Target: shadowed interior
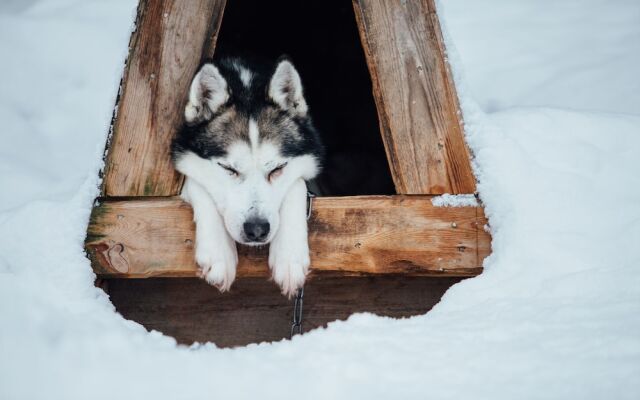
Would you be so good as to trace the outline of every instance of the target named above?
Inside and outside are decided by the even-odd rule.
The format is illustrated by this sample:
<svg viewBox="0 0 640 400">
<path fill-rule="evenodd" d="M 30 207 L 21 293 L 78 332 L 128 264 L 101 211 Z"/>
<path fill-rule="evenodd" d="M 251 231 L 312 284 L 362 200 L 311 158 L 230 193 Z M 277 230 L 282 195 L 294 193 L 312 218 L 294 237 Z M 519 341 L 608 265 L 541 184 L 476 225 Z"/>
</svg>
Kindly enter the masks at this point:
<svg viewBox="0 0 640 400">
<path fill-rule="evenodd" d="M 232 55 L 274 62 L 282 54 L 288 54 L 301 74 L 310 110 L 327 150 L 327 155 L 323 173 L 316 179 L 322 194 L 335 196 L 375 194 L 395 194 L 394 188 L 380 133 L 371 82 L 357 28 L 354 12 L 350 1 L 338 0 L 318 0 L 306 1 L 284 0 L 271 1 L 249 0 L 227 1 L 216 49 L 216 55 Z"/>
<path fill-rule="evenodd" d="M 119 279 L 108 281 L 106 289 L 118 311 L 126 318 L 139 322 L 149 329 L 154 329 L 174 337 L 180 343 L 187 344 L 210 341 L 221 347 L 237 346 L 266 341 L 276 341 L 289 337 L 293 311 L 293 302 L 282 296 L 274 283 L 261 278 L 246 278 L 235 281 L 230 292 L 223 294 L 200 279 L 191 278 Z M 380 315 L 398 318 L 423 314 L 436 305 L 447 289 L 463 278 L 405 278 L 393 276 L 379 277 L 317 277 L 306 284 L 303 311 L 303 328 L 305 333 L 335 320 L 344 320 L 354 312 L 370 312 Z"/>
</svg>

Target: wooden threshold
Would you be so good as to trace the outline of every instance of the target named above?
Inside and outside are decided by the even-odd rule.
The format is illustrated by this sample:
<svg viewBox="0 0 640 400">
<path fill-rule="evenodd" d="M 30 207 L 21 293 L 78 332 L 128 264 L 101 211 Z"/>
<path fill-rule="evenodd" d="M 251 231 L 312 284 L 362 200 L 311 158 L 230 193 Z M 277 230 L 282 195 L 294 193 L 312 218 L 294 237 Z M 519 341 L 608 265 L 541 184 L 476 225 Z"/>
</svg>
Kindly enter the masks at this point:
<svg viewBox="0 0 640 400">
<path fill-rule="evenodd" d="M 487 222 L 482 207 L 434 207 L 428 195 L 399 195 L 387 196 L 323 197 L 315 199 L 309 224 L 309 237 L 313 274 L 345 276 L 370 275 L 441 276 L 463 277 L 479 275 L 482 270 L 482 261 L 490 252 L 491 237 L 483 228 Z M 191 207 L 177 197 L 104 200 L 93 208 L 85 248 L 96 273 L 104 278 L 189 277 L 198 276 L 194 257 L 194 226 Z M 252 248 L 239 245 L 238 277 L 268 277 L 267 248 Z"/>
</svg>

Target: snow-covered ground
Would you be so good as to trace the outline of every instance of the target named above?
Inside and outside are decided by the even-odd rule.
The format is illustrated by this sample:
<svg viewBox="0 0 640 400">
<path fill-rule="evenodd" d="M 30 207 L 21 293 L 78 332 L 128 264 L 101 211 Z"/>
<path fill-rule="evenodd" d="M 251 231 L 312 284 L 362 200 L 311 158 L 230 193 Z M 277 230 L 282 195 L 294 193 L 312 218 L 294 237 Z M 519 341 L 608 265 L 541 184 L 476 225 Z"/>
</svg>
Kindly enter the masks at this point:
<svg viewBox="0 0 640 400">
<path fill-rule="evenodd" d="M 209 345 L 188 349 L 119 316 L 105 295 L 93 286 L 93 273 L 81 250 L 87 219 L 96 190 L 97 173 L 135 9 L 134 1 L 4 1 L 0 3 L 0 77 L 0 333 L 0 399 L 69 399 L 102 398 L 183 399 L 220 397 L 267 398 L 475 398 L 640 399 L 640 142 L 640 2 L 636 0 L 539 0 L 443 1 L 441 13 L 465 118 L 469 143 L 475 153 L 479 189 L 492 225 L 494 254 L 485 262 L 485 274 L 452 287 L 430 314 L 400 321 L 363 314 L 289 341 L 222 350 Z"/>
</svg>

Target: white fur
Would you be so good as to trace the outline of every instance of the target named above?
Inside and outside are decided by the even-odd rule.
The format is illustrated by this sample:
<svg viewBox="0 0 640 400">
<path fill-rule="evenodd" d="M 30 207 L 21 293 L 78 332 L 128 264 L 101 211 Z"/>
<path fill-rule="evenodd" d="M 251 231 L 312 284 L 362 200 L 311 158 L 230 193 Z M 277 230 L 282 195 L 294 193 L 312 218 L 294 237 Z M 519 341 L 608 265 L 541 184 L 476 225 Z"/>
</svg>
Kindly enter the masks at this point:
<svg viewBox="0 0 640 400">
<path fill-rule="evenodd" d="M 253 78 L 253 74 L 252 71 L 245 67 L 241 62 L 241 61 L 236 59 L 232 63 L 232 67 L 236 70 L 241 81 L 246 88 L 248 88 L 251 86 L 251 82 Z"/>
<path fill-rule="evenodd" d="M 290 110 L 297 114 L 302 115 L 307 114 L 308 107 L 304 98 L 301 80 L 299 75 L 292 63 L 287 60 L 283 60 L 278 65 L 271 79 L 269 86 L 268 93 L 272 100 L 281 107 L 286 110 Z"/>
<path fill-rule="evenodd" d="M 206 280 L 224 290 L 228 289 L 235 276 L 237 257 L 233 241 L 248 244 L 244 236 L 243 225 L 248 219 L 256 216 L 268 220 L 271 229 L 265 243 L 271 242 L 269 262 L 274 280 L 281 288 L 285 295 L 290 296 L 303 284 L 309 265 L 306 219 L 306 188 L 304 180 L 313 178 L 317 174 L 318 162 L 313 156 L 307 155 L 286 159 L 281 156 L 277 147 L 267 141 L 261 141 L 254 150 L 246 142 L 238 141 L 229 147 L 227 156 L 223 158 L 205 159 L 191 152 L 185 153 L 176 160 L 176 169 L 188 177 L 183 190 L 183 197 L 193 205 L 196 225 L 196 258 Z M 267 173 L 284 162 L 288 162 L 279 176 L 269 182 Z M 217 163 L 230 166 L 240 172 L 240 176 L 233 176 Z"/>
<path fill-rule="evenodd" d="M 226 81 L 213 64 L 205 64 L 196 75 L 193 80 L 190 89 L 188 102 L 185 108 L 185 120 L 189 123 L 195 122 L 207 118 L 228 100 L 229 95 Z"/>
<path fill-rule="evenodd" d="M 250 118 L 249 123 L 249 128 L 248 130 L 252 152 L 256 152 L 258 148 L 259 140 L 259 129 L 256 121 L 252 118 Z"/>
<path fill-rule="evenodd" d="M 243 223 L 252 216 L 258 216 L 266 219 L 271 227 L 267 242 L 273 238 L 280 224 L 279 212 L 284 198 L 291 185 L 298 179 L 312 179 L 317 173 L 318 165 L 316 159 L 309 155 L 297 157 L 287 160 L 280 155 L 277 147 L 267 141 L 261 142 L 256 151 L 252 151 L 247 143 L 239 141 L 229 146 L 228 155 L 223 159 L 204 159 L 191 152 L 182 155 L 176 162 L 177 170 L 201 184 L 213 199 L 222 217 L 227 230 L 233 239 L 241 243 L 246 243 L 243 233 Z M 268 174 L 274 167 L 287 162 L 280 176 L 269 183 Z M 239 171 L 241 175 L 238 177 L 232 176 L 217 163 L 228 165 Z"/>
<path fill-rule="evenodd" d="M 251 81 L 253 77 L 253 75 L 250 70 L 249 70 L 245 68 L 241 67 L 240 72 L 240 78 L 244 86 L 248 88 L 251 85 Z"/>
<path fill-rule="evenodd" d="M 225 229 L 222 219 L 213 200 L 202 186 L 187 176 L 182 192 L 183 199 L 192 205 L 196 224 L 196 248 L 195 255 L 196 261 L 200 268 L 200 276 L 223 292 L 228 290 L 235 278 L 238 259 L 235 243 Z"/>
<path fill-rule="evenodd" d="M 297 179 L 292 185 L 285 197 L 280 210 L 280 229 L 271 242 L 269 256 L 269 265 L 272 271 L 272 277 L 281 289 L 283 294 L 289 297 L 293 296 L 303 285 L 309 269 L 310 262 L 308 242 L 306 213 L 307 195 L 306 183 L 301 179 Z"/>
</svg>

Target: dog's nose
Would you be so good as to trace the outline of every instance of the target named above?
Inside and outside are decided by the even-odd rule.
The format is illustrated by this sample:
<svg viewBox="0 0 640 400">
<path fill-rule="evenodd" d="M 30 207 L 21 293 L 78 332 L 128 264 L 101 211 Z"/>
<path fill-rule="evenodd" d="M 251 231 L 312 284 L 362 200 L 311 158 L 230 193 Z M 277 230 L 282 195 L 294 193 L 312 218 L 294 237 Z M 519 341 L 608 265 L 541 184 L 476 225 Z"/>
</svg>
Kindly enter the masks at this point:
<svg viewBox="0 0 640 400">
<path fill-rule="evenodd" d="M 263 219 L 251 219 L 243 224 L 244 234 L 247 239 L 252 242 L 261 242 L 265 241 L 268 235 L 270 230 L 270 226 L 269 222 Z"/>
</svg>

